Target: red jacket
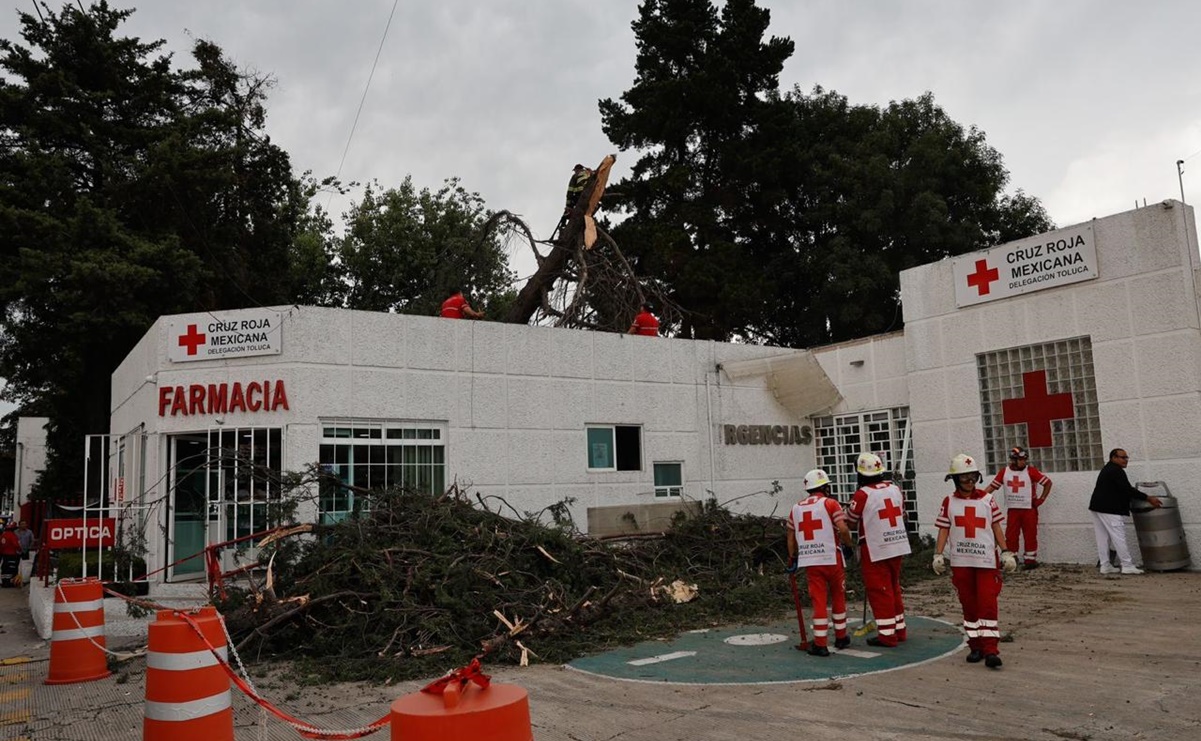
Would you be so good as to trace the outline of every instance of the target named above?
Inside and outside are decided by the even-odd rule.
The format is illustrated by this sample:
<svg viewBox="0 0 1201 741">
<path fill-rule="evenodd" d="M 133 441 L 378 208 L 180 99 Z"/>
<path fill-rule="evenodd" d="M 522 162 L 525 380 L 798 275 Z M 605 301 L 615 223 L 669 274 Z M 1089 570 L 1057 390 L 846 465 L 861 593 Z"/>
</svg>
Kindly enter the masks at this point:
<svg viewBox="0 0 1201 741">
<path fill-rule="evenodd" d="M 22 554 L 20 543 L 14 530 L 5 529 L 0 537 L 0 556 L 18 556 Z"/>
</svg>

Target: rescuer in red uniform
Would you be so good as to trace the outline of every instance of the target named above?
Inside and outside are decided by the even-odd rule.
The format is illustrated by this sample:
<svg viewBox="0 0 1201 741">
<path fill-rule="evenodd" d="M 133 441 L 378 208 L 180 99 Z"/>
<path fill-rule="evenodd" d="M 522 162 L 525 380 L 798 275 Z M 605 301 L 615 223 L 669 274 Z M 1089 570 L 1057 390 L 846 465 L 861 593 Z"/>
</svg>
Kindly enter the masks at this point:
<svg viewBox="0 0 1201 741">
<path fill-rule="evenodd" d="M 442 303 L 440 316 L 444 318 L 451 318 L 460 319 L 465 318 L 479 319 L 484 317 L 484 313 L 475 311 L 469 304 L 463 294 L 461 288 L 452 288 L 451 295 Z"/>
<path fill-rule="evenodd" d="M 648 336 L 658 336 L 659 330 L 659 322 L 652 312 L 652 306 L 648 303 L 641 303 L 641 310 L 635 317 L 627 333 Z"/>
<path fill-rule="evenodd" d="M 998 473 L 986 488 L 985 492 L 992 493 L 1004 487 L 1004 499 L 1006 511 L 1005 548 L 1013 553 L 1018 554 L 1019 535 L 1024 542 L 1024 569 L 1037 568 L 1038 534 L 1038 519 L 1039 509 L 1051 492 L 1052 480 L 1028 462 L 1028 452 L 1020 446 L 1011 449 L 1009 456 L 1009 465 Z M 1041 487 L 1041 495 L 1037 492 Z"/>
<path fill-rule="evenodd" d="M 805 569 L 809 594 L 813 610 L 813 642 L 808 650 L 811 655 L 828 657 L 828 630 L 832 620 L 835 633 L 835 647 L 841 649 L 850 645 L 847 624 L 845 584 L 845 564 L 851 551 L 851 536 L 842 507 L 830 496 L 829 479 L 825 470 L 813 469 L 804 476 L 803 486 L 809 496 L 795 504 L 789 512 L 787 542 L 790 559 L 789 574 L 800 568 Z M 827 609 L 827 600 L 832 601 L 832 612 Z"/>
<path fill-rule="evenodd" d="M 866 593 L 877 625 L 877 635 L 866 639 L 869 645 L 881 647 L 895 647 L 907 638 L 900 578 L 903 556 L 911 552 L 904 517 L 903 496 L 899 487 L 886 478 L 883 463 L 879 456 L 864 451 L 857 458 L 856 469 L 860 488 L 853 495 L 848 511 L 849 525 L 858 527 L 861 566 Z"/>
<path fill-rule="evenodd" d="M 957 591 L 963 612 L 963 627 L 968 639 L 969 653 L 966 660 L 970 663 L 984 662 L 991 669 L 1003 666 L 999 651 L 998 598 L 1002 586 L 1001 567 L 1007 574 L 1017 569 L 1015 556 L 1008 550 L 1003 551 L 998 559 L 997 548 L 1003 539 L 1001 524 L 1004 517 L 992 494 L 976 487 L 982 479 L 975 459 L 965 454 L 958 454 L 952 459 L 946 480 L 955 480 L 955 492 L 944 499 L 935 522 L 938 532 L 932 567 L 936 574 L 944 574 L 949 560 L 952 573 L 952 582 Z"/>
</svg>

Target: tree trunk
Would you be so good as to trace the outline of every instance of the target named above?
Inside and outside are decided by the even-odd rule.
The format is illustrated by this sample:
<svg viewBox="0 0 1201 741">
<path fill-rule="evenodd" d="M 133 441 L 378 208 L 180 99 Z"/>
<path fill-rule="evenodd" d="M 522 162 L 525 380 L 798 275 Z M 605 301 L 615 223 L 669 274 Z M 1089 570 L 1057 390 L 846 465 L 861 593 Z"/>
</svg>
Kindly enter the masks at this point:
<svg viewBox="0 0 1201 741">
<path fill-rule="evenodd" d="M 585 214 L 594 207 L 593 193 L 599 186 L 603 188 L 602 179 L 596 175 L 610 166 L 615 158 L 611 154 L 588 182 L 578 198 L 565 225 L 560 230 L 550 252 L 520 291 L 503 321 L 508 323 L 527 324 L 542 305 L 543 298 L 554 288 L 555 281 L 562 277 L 563 272 L 582 240 L 585 226 Z"/>
</svg>

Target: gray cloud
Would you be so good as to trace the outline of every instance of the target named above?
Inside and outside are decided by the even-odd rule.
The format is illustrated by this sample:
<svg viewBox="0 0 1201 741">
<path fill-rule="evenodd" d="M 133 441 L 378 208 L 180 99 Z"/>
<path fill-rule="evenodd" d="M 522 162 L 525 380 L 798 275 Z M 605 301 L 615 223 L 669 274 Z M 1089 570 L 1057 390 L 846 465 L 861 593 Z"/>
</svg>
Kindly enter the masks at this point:
<svg viewBox="0 0 1201 741">
<path fill-rule="evenodd" d="M 1175 161 L 1201 150 L 1201 95 L 1194 80 L 1196 53 L 1190 37 L 1201 24 L 1201 4 L 1175 0 L 1142 5 L 1112 0 L 1017 0 L 989 4 L 934 0 L 901 3 L 771 0 L 772 34 L 791 37 L 798 48 L 782 74 L 782 87 L 838 89 L 854 103 L 881 104 L 930 91 L 956 121 L 982 129 L 1011 170 L 1011 189 L 1021 188 L 1044 201 L 1053 219 L 1064 225 L 1131 208 L 1136 200 L 1178 197 Z M 345 179 L 396 185 L 409 173 L 418 185 L 436 188 L 447 177 L 458 176 L 493 208 L 520 212 L 545 237 L 556 222 L 571 163 L 599 161 L 612 147 L 601 132 L 596 100 L 620 95 L 633 82 L 635 50 L 630 24 L 637 15 L 637 1 L 529 0 L 412 0 L 399 3 L 341 175 Z M 213 40 L 244 67 L 270 74 L 278 81 L 269 103 L 271 137 L 291 154 L 295 167 L 323 177 L 336 171 L 393 3 L 383 0 L 336 3 L 323 0 L 207 1 L 156 0 L 135 11 L 127 30 L 146 39 L 166 38 L 179 64 L 188 61 L 189 34 Z M 1186 164 L 1186 196 L 1201 195 L 1200 155 Z M 16 38 L 16 14 L 0 15 L 0 37 Z M 620 153 L 616 176 L 626 174 L 637 153 Z M 335 197 L 329 207 L 339 214 L 348 203 Z M 522 254 L 518 269 L 527 273 L 532 261 Z"/>
</svg>

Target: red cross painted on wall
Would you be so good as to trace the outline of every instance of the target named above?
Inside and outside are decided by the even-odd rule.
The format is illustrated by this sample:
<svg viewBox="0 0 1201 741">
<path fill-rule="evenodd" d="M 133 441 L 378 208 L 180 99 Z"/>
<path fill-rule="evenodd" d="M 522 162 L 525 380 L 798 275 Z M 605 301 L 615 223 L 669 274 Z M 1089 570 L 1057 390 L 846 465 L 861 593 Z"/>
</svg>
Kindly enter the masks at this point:
<svg viewBox="0 0 1201 741">
<path fill-rule="evenodd" d="M 991 288 L 990 283 L 999 279 L 999 270 L 996 268 L 989 268 L 986 260 L 982 259 L 975 262 L 975 272 L 967 276 L 967 282 L 969 286 L 977 288 L 978 296 L 989 295 Z"/>
<path fill-rule="evenodd" d="M 988 522 L 982 517 L 976 516 L 976 508 L 973 506 L 967 506 L 964 510 L 964 514 L 954 518 L 954 525 L 963 528 L 965 537 L 969 539 L 974 539 L 977 529 L 984 529 Z"/>
<path fill-rule="evenodd" d="M 801 532 L 805 541 L 809 541 L 813 540 L 816 533 L 822 529 L 823 523 L 821 520 L 814 517 L 811 511 L 807 510 L 803 513 L 801 521 L 797 525 L 797 530 Z"/>
<path fill-rule="evenodd" d="M 898 519 L 903 515 L 903 510 L 898 507 L 891 499 L 887 499 L 883 508 L 877 513 L 880 520 L 888 519 L 890 527 L 896 527 L 898 523 Z"/>
<path fill-rule="evenodd" d="M 205 343 L 206 339 L 206 334 L 199 332 L 196 324 L 189 324 L 186 333 L 178 338 L 178 346 L 187 348 L 187 355 L 191 356 L 197 354 L 197 348 Z"/>
<path fill-rule="evenodd" d="M 1015 475 L 1007 484 L 1013 493 L 1016 494 L 1020 491 L 1023 485 L 1023 480 Z"/>
<path fill-rule="evenodd" d="M 1027 424 L 1027 439 L 1030 447 L 1048 447 L 1052 445 L 1051 420 L 1074 419 L 1074 401 L 1071 393 L 1048 394 L 1047 387 L 1046 370 L 1023 373 L 1023 387 L 1024 397 L 1002 400 L 1003 421 L 1006 425 L 1023 423 Z"/>
</svg>

